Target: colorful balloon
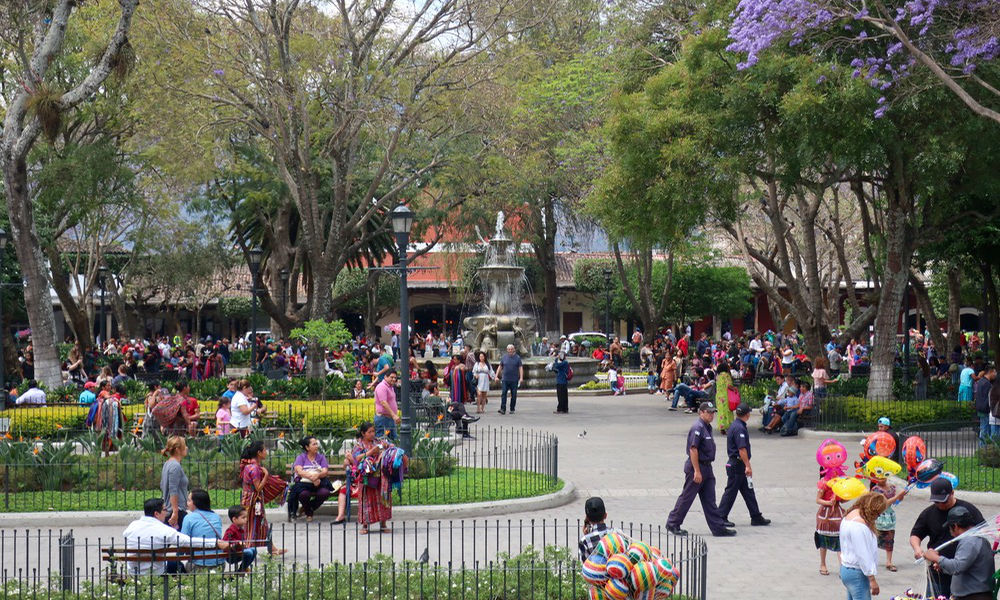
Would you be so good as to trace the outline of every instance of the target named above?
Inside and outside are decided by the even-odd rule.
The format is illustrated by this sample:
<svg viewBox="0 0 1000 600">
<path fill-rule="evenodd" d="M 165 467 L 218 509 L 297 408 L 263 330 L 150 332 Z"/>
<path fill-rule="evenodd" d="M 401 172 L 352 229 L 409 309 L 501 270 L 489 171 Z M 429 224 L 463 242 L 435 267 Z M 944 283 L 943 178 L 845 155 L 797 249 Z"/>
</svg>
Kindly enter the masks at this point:
<svg viewBox="0 0 1000 600">
<path fill-rule="evenodd" d="M 890 459 L 880 456 L 874 456 L 865 465 L 864 469 L 866 474 L 869 478 L 876 479 L 881 481 L 886 479 L 890 475 L 894 475 L 900 472 L 902 469 L 901 465 Z"/>
<path fill-rule="evenodd" d="M 893 454 L 896 448 L 896 442 L 892 435 L 884 431 L 880 431 L 870 434 L 862 443 L 863 449 L 861 458 L 870 459 L 876 456 L 889 457 Z"/>
<path fill-rule="evenodd" d="M 816 459 L 823 473 L 822 477 L 825 479 L 830 479 L 844 474 L 843 464 L 846 462 L 848 454 L 846 448 L 839 442 L 833 439 L 825 439 L 820 445 L 816 454 Z"/>
<path fill-rule="evenodd" d="M 955 475 L 949 472 L 942 471 L 938 477 L 946 479 L 950 481 L 952 485 L 953 489 L 957 489 L 959 485 L 959 478 Z"/>
<path fill-rule="evenodd" d="M 610 600 L 604 588 L 602 587 L 597 587 L 589 586 L 588 589 L 589 600 Z"/>
<path fill-rule="evenodd" d="M 610 600 L 625 600 L 631 596 L 631 590 L 627 581 L 622 579 L 609 579 L 604 586 L 604 591 Z"/>
<path fill-rule="evenodd" d="M 652 557 L 652 548 L 647 544 L 641 541 L 637 541 L 630 544 L 626 552 L 626 553 L 635 565 L 643 561 L 650 560 Z"/>
<path fill-rule="evenodd" d="M 605 535 L 598 544 L 596 551 L 606 557 L 611 557 L 612 555 L 624 552 L 628 546 L 626 539 L 621 533 L 613 532 Z"/>
<path fill-rule="evenodd" d="M 643 561 L 633 566 L 630 575 L 630 579 L 633 589 L 637 591 L 644 591 L 653 589 L 657 583 L 657 569 L 653 562 L 649 561 Z"/>
<path fill-rule="evenodd" d="M 596 552 L 583 563 L 581 574 L 582 579 L 589 584 L 596 586 L 603 586 L 608 579 L 607 568 L 607 559 Z"/>
<path fill-rule="evenodd" d="M 944 466 L 940 460 L 931 458 L 925 460 L 918 465 L 915 472 L 915 476 L 918 483 L 918 488 L 920 483 L 928 484 L 934 479 L 942 473 Z"/>
<path fill-rule="evenodd" d="M 827 484 L 833 491 L 836 496 L 845 501 L 850 501 L 859 497 L 868 491 L 863 483 L 856 478 L 838 477 L 828 481 Z"/>
<path fill-rule="evenodd" d="M 911 476 L 915 474 L 916 469 L 919 464 L 925 460 L 926 454 L 926 445 L 923 439 L 915 435 L 907 438 L 902 445 L 902 458 Z"/>
<path fill-rule="evenodd" d="M 622 580 L 628 577 L 632 567 L 632 562 L 626 554 L 620 553 L 607 558 L 606 571 L 608 577 L 615 580 Z"/>
</svg>

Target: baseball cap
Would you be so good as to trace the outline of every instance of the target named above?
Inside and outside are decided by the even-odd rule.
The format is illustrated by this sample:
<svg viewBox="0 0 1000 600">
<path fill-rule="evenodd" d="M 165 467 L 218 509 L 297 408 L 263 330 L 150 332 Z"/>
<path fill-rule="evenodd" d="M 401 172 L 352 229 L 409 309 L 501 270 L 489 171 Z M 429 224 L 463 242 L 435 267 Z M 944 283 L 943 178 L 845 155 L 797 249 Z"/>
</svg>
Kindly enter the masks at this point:
<svg viewBox="0 0 1000 600">
<path fill-rule="evenodd" d="M 745 415 L 750 413 L 752 409 L 749 404 L 743 402 L 734 410 L 735 414 L 740 416 Z"/>
<path fill-rule="evenodd" d="M 891 423 L 889 418 L 883 416 L 878 419 L 877 424 L 880 426 L 891 426 Z"/>
<path fill-rule="evenodd" d="M 603 520 L 606 515 L 605 505 L 602 498 L 598 497 L 589 497 L 585 503 L 585 514 L 588 520 L 593 521 L 598 521 Z"/>
<path fill-rule="evenodd" d="M 953 491 L 953 487 L 951 481 L 942 477 L 938 477 L 932 481 L 930 488 L 931 492 L 929 500 L 932 502 L 946 502 Z"/>
<path fill-rule="evenodd" d="M 965 527 L 976 525 L 975 518 L 967 508 L 962 506 L 953 506 L 948 512 L 945 524 L 948 525 L 957 525 Z"/>
<path fill-rule="evenodd" d="M 89 390 L 90 389 L 95 389 L 97 386 L 96 382 L 92 381 L 89 381 L 84 384 L 84 388 Z"/>
<path fill-rule="evenodd" d="M 699 407 L 699 412 L 710 412 L 714 413 L 717 412 L 717 409 L 713 402 L 702 402 Z"/>
</svg>

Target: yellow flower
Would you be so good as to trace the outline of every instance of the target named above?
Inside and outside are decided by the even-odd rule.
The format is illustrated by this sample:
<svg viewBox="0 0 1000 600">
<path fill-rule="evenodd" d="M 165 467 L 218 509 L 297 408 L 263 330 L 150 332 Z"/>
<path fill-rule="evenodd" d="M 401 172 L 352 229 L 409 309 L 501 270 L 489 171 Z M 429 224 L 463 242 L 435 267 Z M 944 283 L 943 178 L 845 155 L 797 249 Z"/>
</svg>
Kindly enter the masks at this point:
<svg viewBox="0 0 1000 600">
<path fill-rule="evenodd" d="M 144 416 L 139 416 L 138 419 L 138 424 L 141 425 L 142 425 L 144 420 Z"/>
<path fill-rule="evenodd" d="M 9 432 L 7 432 L 6 434 L 5 432 L 4 438 L 8 440 L 12 440 L 13 438 Z"/>
<path fill-rule="evenodd" d="M 210 433 L 210 429 L 207 425 L 206 427 L 204 427 L 203 431 L 205 435 L 209 435 Z"/>
<path fill-rule="evenodd" d="M 63 428 L 63 426 L 61 424 L 57 423 L 56 422 L 55 427 L 58 430 Z"/>
<path fill-rule="evenodd" d="M 39 454 L 39 450 L 36 446 L 34 449 L 33 447 L 33 453 L 34 455 L 38 455 Z"/>
<path fill-rule="evenodd" d="M 430 437 L 430 433 L 429 432 L 427 433 L 423 436 L 425 439 L 429 439 Z"/>
<path fill-rule="evenodd" d="M 284 436 L 284 432 L 280 432 L 278 436 L 278 439 L 284 439 L 285 435 Z"/>
<path fill-rule="evenodd" d="M 444 416 L 439 414 L 437 418 L 438 421 L 442 421 Z"/>
</svg>

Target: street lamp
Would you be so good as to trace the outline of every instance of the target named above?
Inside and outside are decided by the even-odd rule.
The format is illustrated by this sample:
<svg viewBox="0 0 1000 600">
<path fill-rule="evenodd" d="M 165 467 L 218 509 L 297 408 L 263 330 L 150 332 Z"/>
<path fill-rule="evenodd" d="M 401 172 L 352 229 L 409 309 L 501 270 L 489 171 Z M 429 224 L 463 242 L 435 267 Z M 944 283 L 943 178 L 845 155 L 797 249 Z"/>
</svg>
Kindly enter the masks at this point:
<svg viewBox="0 0 1000 600">
<path fill-rule="evenodd" d="M 290 277 L 290 273 L 288 269 L 282 268 L 279 273 L 280 279 L 282 283 L 282 310 L 287 313 L 288 289 L 288 284 Z"/>
<path fill-rule="evenodd" d="M 6 410 L 7 394 L 5 384 L 4 373 L 6 365 L 3 343 L 8 331 L 3 325 L 2 310 L 2 294 L 0 294 L 0 410 Z M 2 260 L 8 240 L 8 233 L 4 230 L 0 228 L 0 274 L 2 274 Z"/>
<path fill-rule="evenodd" d="M 910 330 L 908 320 L 910 308 L 910 286 L 908 280 L 904 288 L 904 310 L 903 327 L 904 331 L 903 346 L 904 355 L 903 362 L 903 382 L 909 385 L 910 381 L 909 365 L 910 361 Z"/>
<path fill-rule="evenodd" d="M 401 447 L 409 454 L 412 450 L 412 436 L 413 408 L 410 399 L 409 344 L 409 318 L 407 276 L 407 252 L 410 231 L 414 220 L 414 212 L 405 205 L 401 204 L 392 211 L 392 227 L 396 237 L 400 275 L 400 352 L 401 360 L 400 379 L 401 401 L 403 409 L 399 432 Z"/>
<path fill-rule="evenodd" d="M 100 303 L 100 324 L 99 331 L 100 341 L 106 343 L 107 341 L 106 328 L 107 330 L 106 321 L 105 303 L 106 281 L 108 272 L 108 268 L 102 265 L 98 269 L 98 280 L 101 292 Z"/>
<path fill-rule="evenodd" d="M 611 268 L 604 268 L 603 273 L 605 280 L 606 297 L 605 316 L 605 332 L 608 337 L 608 343 L 611 344 L 610 316 L 611 288 L 611 279 L 613 272 Z"/>
<path fill-rule="evenodd" d="M 251 293 L 252 297 L 250 330 L 251 334 L 251 370 L 256 370 L 257 348 L 256 318 L 257 300 L 257 278 L 262 255 L 262 250 L 257 247 L 249 249 L 249 265 L 251 273 Z"/>
</svg>

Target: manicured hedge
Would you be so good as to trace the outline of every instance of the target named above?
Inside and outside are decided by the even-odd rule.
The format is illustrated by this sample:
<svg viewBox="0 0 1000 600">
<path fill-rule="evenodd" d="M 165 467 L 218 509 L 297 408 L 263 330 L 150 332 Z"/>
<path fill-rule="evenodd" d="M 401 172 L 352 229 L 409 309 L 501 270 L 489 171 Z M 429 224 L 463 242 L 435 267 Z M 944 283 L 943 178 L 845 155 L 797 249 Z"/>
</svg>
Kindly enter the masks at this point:
<svg viewBox="0 0 1000 600">
<path fill-rule="evenodd" d="M 305 400 L 267 400 L 264 405 L 276 416 L 275 420 L 265 421 L 265 425 L 304 430 L 310 432 L 350 429 L 374 416 L 374 401 L 370 399 L 313 401 Z M 35 408 L 15 408 L 0 413 L 0 418 L 10 418 L 10 435 L 15 438 L 22 437 L 28 439 L 36 437 L 49 438 L 72 432 L 86 430 L 85 421 L 89 407 L 74 405 L 61 405 Z M 135 424 L 135 416 L 145 413 L 141 403 L 122 406 L 130 427 Z M 215 411 L 215 401 L 201 401 L 202 412 Z"/>
</svg>

